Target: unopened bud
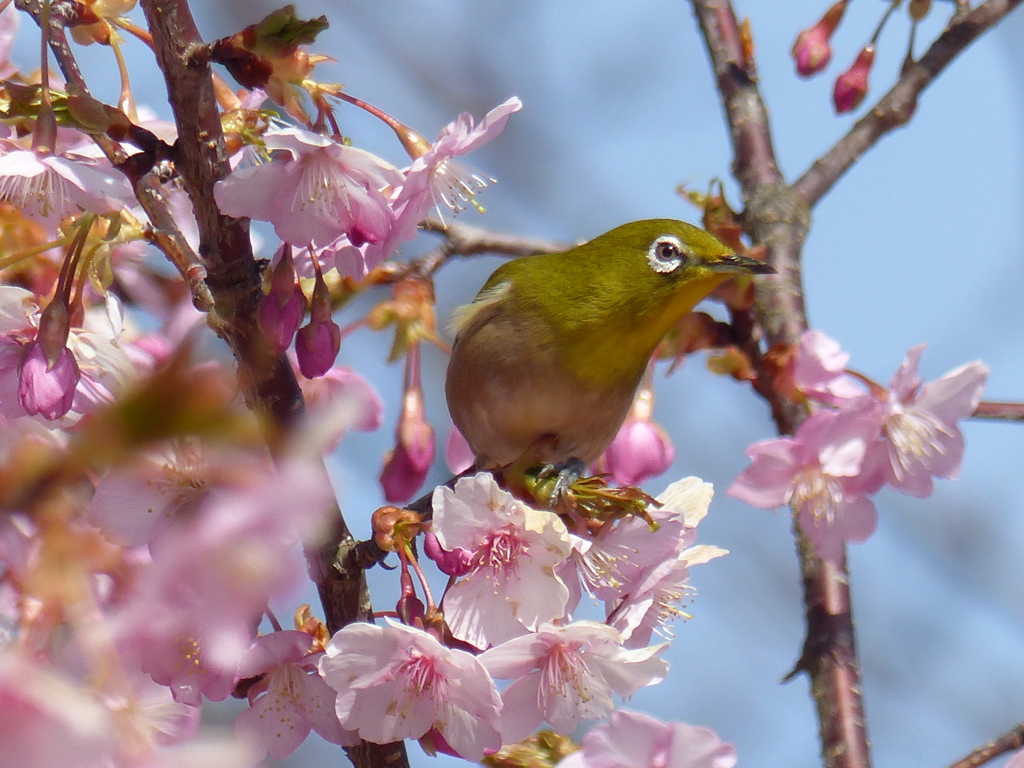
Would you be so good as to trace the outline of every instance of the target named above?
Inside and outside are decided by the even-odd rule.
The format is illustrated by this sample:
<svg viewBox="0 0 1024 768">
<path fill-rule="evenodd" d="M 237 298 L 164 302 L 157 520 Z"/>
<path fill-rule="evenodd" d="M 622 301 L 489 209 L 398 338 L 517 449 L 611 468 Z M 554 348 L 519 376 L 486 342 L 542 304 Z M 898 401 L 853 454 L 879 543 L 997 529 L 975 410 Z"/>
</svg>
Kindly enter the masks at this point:
<svg viewBox="0 0 1024 768">
<path fill-rule="evenodd" d="M 305 314 L 308 302 L 297 279 L 290 247 L 286 245 L 281 260 L 272 269 L 270 292 L 263 296 L 259 305 L 257 317 L 258 324 L 269 345 L 275 354 L 282 354 L 290 345 Z"/>
<path fill-rule="evenodd" d="M 629 415 L 604 455 L 605 468 L 620 486 L 638 486 L 647 479 L 661 475 L 670 467 L 674 459 L 674 446 L 664 429 L 652 421 L 654 394 L 649 381 L 638 391 Z"/>
<path fill-rule="evenodd" d="M 299 330 L 296 342 L 296 353 L 301 373 L 307 378 L 315 378 L 321 376 L 331 369 L 340 350 L 341 334 L 339 326 L 333 321 L 331 299 L 329 291 L 319 272 L 316 279 L 310 304 L 310 322 Z"/>
<path fill-rule="evenodd" d="M 407 388 L 403 402 L 403 407 L 396 433 L 396 446 L 386 457 L 380 480 L 388 501 L 397 502 L 408 500 L 422 485 L 433 462 L 435 453 L 435 435 L 432 427 L 425 417 L 422 391 L 418 385 Z"/>
<path fill-rule="evenodd" d="M 457 577 L 467 574 L 472 566 L 473 552 L 459 548 L 451 551 L 443 549 L 436 535 L 431 531 L 425 534 L 423 544 L 424 554 L 435 563 L 444 574 Z"/>
<path fill-rule="evenodd" d="M 804 77 L 812 76 L 825 68 L 831 59 L 832 51 L 830 40 L 844 13 L 848 0 L 840 0 L 827 10 L 823 17 L 815 26 L 800 33 L 795 41 L 792 51 L 798 74 Z"/>
<path fill-rule="evenodd" d="M 875 56 L 875 47 L 869 44 L 862 49 L 854 63 L 847 71 L 840 75 L 835 84 L 833 98 L 836 111 L 841 114 L 852 111 L 858 107 L 865 97 L 868 91 L 868 78 Z"/>
<path fill-rule="evenodd" d="M 41 313 L 37 337 L 37 341 L 50 368 L 55 365 L 66 349 L 70 328 L 69 314 L 67 305 L 60 296 L 56 296 Z"/>
<path fill-rule="evenodd" d="M 49 420 L 56 420 L 68 413 L 72 406 L 76 389 L 80 379 L 80 369 L 74 356 L 66 346 L 62 347 L 54 362 L 50 363 L 44 351 L 42 342 L 38 340 L 30 344 L 19 371 L 18 401 L 28 415 L 40 415 Z"/>
<path fill-rule="evenodd" d="M 931 8 L 932 3 L 931 0 L 911 0 L 908 6 L 908 12 L 912 20 L 916 22 L 921 20 L 927 15 Z"/>
</svg>

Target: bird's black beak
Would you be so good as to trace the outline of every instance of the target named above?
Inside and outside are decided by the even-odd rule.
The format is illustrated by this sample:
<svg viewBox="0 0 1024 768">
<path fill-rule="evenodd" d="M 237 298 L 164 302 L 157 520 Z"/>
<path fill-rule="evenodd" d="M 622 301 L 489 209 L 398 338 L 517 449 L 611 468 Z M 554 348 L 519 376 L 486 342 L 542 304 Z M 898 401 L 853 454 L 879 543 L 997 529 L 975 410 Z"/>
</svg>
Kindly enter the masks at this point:
<svg viewBox="0 0 1024 768">
<path fill-rule="evenodd" d="M 722 256 L 710 265 L 713 270 L 726 273 L 757 274 L 776 274 L 776 270 L 765 262 L 755 259 L 734 254 L 730 254 Z"/>
</svg>

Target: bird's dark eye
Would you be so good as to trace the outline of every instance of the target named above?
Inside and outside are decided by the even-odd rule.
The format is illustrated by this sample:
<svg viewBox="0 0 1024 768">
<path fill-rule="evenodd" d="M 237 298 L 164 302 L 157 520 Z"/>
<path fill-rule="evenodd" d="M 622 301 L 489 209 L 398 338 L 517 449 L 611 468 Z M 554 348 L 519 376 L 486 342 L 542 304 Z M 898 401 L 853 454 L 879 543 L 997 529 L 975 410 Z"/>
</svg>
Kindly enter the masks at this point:
<svg viewBox="0 0 1024 768">
<path fill-rule="evenodd" d="M 683 262 L 685 258 L 683 246 L 679 239 L 671 235 L 663 235 L 655 240 L 648 250 L 647 257 L 651 268 L 660 273 L 667 273 L 675 271 Z"/>
</svg>

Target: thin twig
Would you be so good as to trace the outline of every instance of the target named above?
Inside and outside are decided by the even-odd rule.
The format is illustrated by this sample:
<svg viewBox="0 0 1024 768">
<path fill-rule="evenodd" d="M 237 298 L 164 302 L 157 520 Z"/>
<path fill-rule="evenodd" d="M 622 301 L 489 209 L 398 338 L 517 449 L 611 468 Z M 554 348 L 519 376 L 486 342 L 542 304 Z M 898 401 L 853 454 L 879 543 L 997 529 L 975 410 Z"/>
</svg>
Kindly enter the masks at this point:
<svg viewBox="0 0 1024 768">
<path fill-rule="evenodd" d="M 203 312 L 212 309 L 212 297 L 205 283 L 206 271 L 200 258 L 189 245 L 172 215 L 156 175 L 149 172 L 137 177 L 132 174 L 127 155 L 114 140 L 102 133 L 91 136 L 111 163 L 127 172 L 138 200 L 154 228 L 152 239 L 183 276 L 191 289 L 194 305 Z M 77 4 L 59 2 L 51 4 L 49 16 L 50 26 L 50 47 L 65 80 L 74 85 L 83 96 L 89 96 L 89 89 L 71 49 L 64 26 L 73 20 L 78 8 Z M 16 0 L 16 7 L 28 13 L 38 24 L 42 23 L 43 0 Z"/>
<path fill-rule="evenodd" d="M 978 404 L 971 417 L 978 419 L 1001 420 L 1019 422 L 1024 420 L 1024 403 L 983 401 Z"/>
<path fill-rule="evenodd" d="M 487 229 L 468 224 L 451 222 L 445 223 L 435 219 L 428 219 L 421 224 L 421 229 L 445 236 L 445 248 L 449 255 L 458 256 L 467 256 L 489 253 L 516 257 L 563 251 L 569 249 L 573 245 L 549 240 L 530 238 Z"/>
<path fill-rule="evenodd" d="M 952 764 L 949 768 L 978 768 L 984 764 L 1008 752 L 1024 747 L 1024 723 L 1021 723 L 1006 733 L 989 743 L 975 749 L 968 755 Z"/>
<path fill-rule="evenodd" d="M 441 235 L 444 239 L 440 246 L 423 255 L 406 262 L 388 261 L 376 268 L 372 277 L 376 284 L 388 284 L 398 282 L 410 277 L 431 277 L 454 256 L 465 257 L 488 254 L 518 257 L 557 252 L 568 250 L 573 245 L 500 232 L 460 223 L 445 223 L 435 219 L 422 221 L 421 230 Z"/>
<path fill-rule="evenodd" d="M 821 157 L 793 184 L 793 188 L 812 208 L 854 163 L 884 135 L 905 124 L 912 116 L 916 108 L 918 96 L 946 67 L 978 37 L 998 23 L 1024 0 L 989 0 L 965 14 L 960 6 L 950 25 L 936 40 L 922 57 L 903 72 L 895 84 L 866 115 L 856 122 L 849 132 Z"/>
</svg>

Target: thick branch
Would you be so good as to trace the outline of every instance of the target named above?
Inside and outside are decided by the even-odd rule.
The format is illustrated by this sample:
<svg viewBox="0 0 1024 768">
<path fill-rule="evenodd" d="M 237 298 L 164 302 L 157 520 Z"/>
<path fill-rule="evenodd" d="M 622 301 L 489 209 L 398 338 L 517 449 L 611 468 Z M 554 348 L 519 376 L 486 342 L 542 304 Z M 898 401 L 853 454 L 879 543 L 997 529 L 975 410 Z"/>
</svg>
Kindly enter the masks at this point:
<svg viewBox="0 0 1024 768">
<path fill-rule="evenodd" d="M 852 165 L 885 134 L 905 124 L 912 116 L 916 108 L 918 96 L 950 63 L 978 37 L 1000 21 L 1024 0 L 989 0 L 970 12 L 955 15 L 946 31 L 935 41 L 922 58 L 903 73 L 896 83 L 863 118 L 804 174 L 792 187 L 808 205 L 813 207 Z"/>
<path fill-rule="evenodd" d="M 272 354 L 258 330 L 255 313 L 262 294 L 260 273 L 251 249 L 248 221 L 222 216 L 213 197 L 214 184 L 230 172 L 209 62 L 194 54 L 204 46 L 186 0 L 141 0 L 178 128 L 177 169 L 193 204 L 200 231 L 200 251 L 209 272 L 208 284 L 215 300 L 215 315 L 210 322 L 233 349 L 251 408 L 267 417 L 272 447 L 279 443 L 303 412 L 302 395 L 287 357 Z M 352 545 L 352 538 L 343 517 L 337 509 L 333 534 L 323 547 L 306 549 L 311 578 L 317 583 L 328 626 L 332 632 L 353 621 L 372 621 L 372 611 L 362 569 L 343 572 L 336 566 L 344 550 Z M 409 764 L 403 743 L 381 745 L 365 743 L 347 751 L 358 768 L 400 768 Z"/>
<path fill-rule="evenodd" d="M 733 8 L 727 0 L 692 0 L 709 52 L 734 147 L 734 174 L 739 181 L 746 206 L 742 222 L 754 245 L 764 245 L 768 261 L 780 275 L 762 281 L 757 288 L 753 322 L 737 328 L 749 334 L 751 346 L 756 346 L 759 325 L 768 344 L 794 343 L 807 328 L 800 257 L 809 224 L 809 208 L 785 183 L 775 159 L 768 115 L 756 83 L 756 70 L 748 55 Z M 811 679 L 811 691 L 817 705 L 823 758 L 827 768 L 868 768 L 870 761 L 854 636 L 848 573 L 844 559 L 836 565 L 818 558 L 804 535 L 796 528 L 808 632 L 795 672 L 806 671 Z M 769 401 L 780 433 L 792 433 L 807 416 L 807 411 L 791 404 L 763 382 L 758 390 Z"/>
</svg>

